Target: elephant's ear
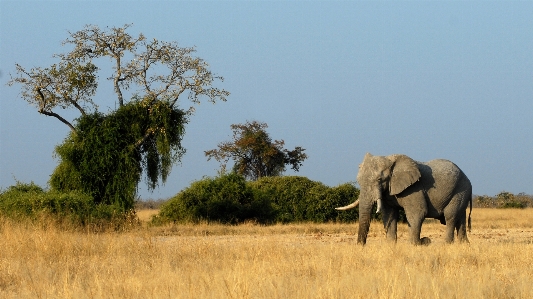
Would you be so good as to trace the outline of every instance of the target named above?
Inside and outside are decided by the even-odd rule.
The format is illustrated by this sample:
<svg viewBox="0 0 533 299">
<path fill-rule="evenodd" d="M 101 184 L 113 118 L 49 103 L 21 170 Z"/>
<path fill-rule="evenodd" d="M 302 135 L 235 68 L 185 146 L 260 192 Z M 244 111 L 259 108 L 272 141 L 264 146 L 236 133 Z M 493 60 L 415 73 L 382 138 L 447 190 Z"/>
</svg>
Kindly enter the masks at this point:
<svg viewBox="0 0 533 299">
<path fill-rule="evenodd" d="M 395 159 L 392 168 L 392 173 L 390 181 L 390 195 L 397 195 L 416 182 L 420 179 L 421 175 L 417 165 L 415 161 L 408 157 L 404 155 L 394 155 Z"/>
</svg>

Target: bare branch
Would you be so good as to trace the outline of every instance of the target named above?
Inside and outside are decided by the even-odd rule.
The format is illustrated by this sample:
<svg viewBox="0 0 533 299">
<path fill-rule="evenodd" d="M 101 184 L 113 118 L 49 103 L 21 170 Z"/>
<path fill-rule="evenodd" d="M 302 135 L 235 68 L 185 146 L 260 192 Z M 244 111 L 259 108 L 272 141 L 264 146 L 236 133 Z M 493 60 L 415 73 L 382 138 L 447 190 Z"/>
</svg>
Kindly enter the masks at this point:
<svg viewBox="0 0 533 299">
<path fill-rule="evenodd" d="M 86 114 L 84 106 L 95 106 L 90 96 L 94 95 L 97 86 L 95 73 L 97 69 L 92 63 L 78 64 L 74 61 L 70 62 L 61 61 L 59 64 L 55 64 L 48 68 L 34 68 L 28 71 L 18 64 L 16 65 L 18 76 L 12 78 L 7 84 L 11 86 L 17 83 L 22 85 L 22 90 L 21 95 L 24 100 L 37 107 L 39 113 L 55 117 L 73 129 L 72 124 L 56 113 L 52 111 L 55 107 L 67 108 L 74 107 L 79 110 L 82 115 Z"/>
<path fill-rule="evenodd" d="M 128 23 L 122 27 L 114 27 L 107 31 L 102 31 L 98 26 L 87 25 L 84 29 L 74 33 L 70 33 L 71 37 L 63 42 L 63 44 L 71 44 L 75 45 L 75 49 L 67 55 L 68 59 L 77 59 L 88 60 L 99 57 L 108 56 L 112 58 L 115 62 L 114 68 L 115 72 L 111 78 L 113 81 L 114 90 L 117 95 L 120 107 L 124 105 L 124 99 L 121 89 L 121 85 L 128 87 L 128 83 L 132 78 L 128 75 L 124 76 L 123 70 L 122 59 L 126 52 L 134 52 L 138 43 L 145 39 L 141 33 L 136 39 L 124 31 L 132 25 Z"/>
<path fill-rule="evenodd" d="M 114 74 L 109 78 L 113 83 L 114 90 L 117 95 L 120 106 L 124 104 L 122 88 L 128 89 L 130 83 L 134 83 L 142 88 L 144 93 L 154 101 L 163 100 L 168 101 L 173 107 L 182 94 L 188 91 L 188 99 L 195 103 L 199 103 L 201 97 L 206 97 L 212 102 L 219 100 L 225 101 L 230 92 L 216 88 L 212 86 L 215 80 L 223 81 L 222 77 L 214 76 L 208 69 L 208 64 L 201 59 L 191 56 L 196 50 L 192 47 L 180 47 L 174 42 L 162 42 L 155 39 L 147 41 L 141 33 L 136 39 L 125 31 L 132 25 L 128 23 L 122 27 L 115 27 L 102 30 L 98 26 L 88 25 L 82 30 L 70 34 L 70 38 L 64 41 L 64 44 L 73 44 L 76 48 L 67 55 L 61 56 L 68 60 L 73 59 L 89 60 L 95 58 L 109 56 L 114 62 Z M 130 61 L 126 61 L 125 57 L 128 53 L 134 57 Z M 166 72 L 160 73 L 160 67 L 166 68 Z M 141 52 L 136 51 L 139 46 L 143 48 Z"/>
<path fill-rule="evenodd" d="M 73 125 L 65 119 L 56 113 L 50 111 L 40 110 L 39 113 L 49 116 L 55 117 L 56 118 L 65 124 L 70 128 L 72 132 L 77 133 L 77 132 Z"/>
</svg>

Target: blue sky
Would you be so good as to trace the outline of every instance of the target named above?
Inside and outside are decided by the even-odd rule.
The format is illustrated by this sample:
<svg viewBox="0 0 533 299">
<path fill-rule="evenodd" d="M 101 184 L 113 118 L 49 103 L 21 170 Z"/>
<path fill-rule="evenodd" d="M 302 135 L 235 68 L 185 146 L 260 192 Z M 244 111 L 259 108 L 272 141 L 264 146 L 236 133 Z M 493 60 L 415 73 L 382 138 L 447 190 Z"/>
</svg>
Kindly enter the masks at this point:
<svg viewBox="0 0 533 299">
<path fill-rule="evenodd" d="M 226 78 L 219 86 L 231 92 L 227 102 L 211 104 L 206 101 L 199 105 L 187 128 L 183 144 L 188 150 L 181 163 L 175 166 L 166 184 L 150 194 L 142 182 L 140 188 L 141 198 L 168 198 L 204 176 L 216 176 L 219 165 L 215 160 L 207 161 L 204 152 L 231 138 L 230 125 L 255 120 L 268 123 L 272 139 L 285 139 L 287 149 L 302 145 L 309 157 L 297 174 L 333 186 L 355 180 L 358 165 L 366 152 L 378 155 L 404 153 L 420 161 L 441 158 L 452 160 L 470 177 L 475 194 L 495 195 L 501 191 L 533 193 L 533 1 L 92 1 L 2 1 L 0 6 L 0 189 L 14 184 L 15 180 L 45 185 L 58 162 L 53 155 L 54 147 L 64 139 L 70 129 L 56 119 L 42 115 L 20 98 L 20 88 L 5 86 L 18 63 L 27 68 L 51 66 L 55 61 L 51 54 L 69 51 L 60 44 L 67 36 L 67 32 L 80 30 L 87 24 L 110 27 L 133 23 L 130 33 L 166 41 L 176 41 L 182 46 L 196 46 L 198 56 L 206 60 L 213 72 Z M 110 82 L 105 80 L 112 70 L 103 68 L 100 72 L 101 83 L 95 99 L 102 110 L 114 107 L 115 96 Z M 57 111 L 70 120 L 78 116 L 74 111 Z M 184 98 L 182 105 L 189 108 L 190 103 Z"/>
</svg>

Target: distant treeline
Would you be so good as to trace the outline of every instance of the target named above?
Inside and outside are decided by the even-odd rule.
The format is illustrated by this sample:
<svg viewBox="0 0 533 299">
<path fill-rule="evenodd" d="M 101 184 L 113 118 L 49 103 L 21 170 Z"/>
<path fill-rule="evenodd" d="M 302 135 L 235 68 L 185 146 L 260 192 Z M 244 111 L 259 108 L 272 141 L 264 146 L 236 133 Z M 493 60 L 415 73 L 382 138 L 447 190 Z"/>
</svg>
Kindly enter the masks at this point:
<svg viewBox="0 0 533 299">
<path fill-rule="evenodd" d="M 481 195 L 475 195 L 473 199 L 473 206 L 483 208 L 522 208 L 533 207 L 533 195 L 528 195 L 524 193 L 520 193 L 516 195 L 512 193 L 503 191 L 495 196 Z"/>
<path fill-rule="evenodd" d="M 161 206 L 166 203 L 169 199 L 155 199 L 149 198 L 151 199 L 139 199 L 135 201 L 135 209 L 138 210 L 156 210 L 160 209 Z"/>
</svg>

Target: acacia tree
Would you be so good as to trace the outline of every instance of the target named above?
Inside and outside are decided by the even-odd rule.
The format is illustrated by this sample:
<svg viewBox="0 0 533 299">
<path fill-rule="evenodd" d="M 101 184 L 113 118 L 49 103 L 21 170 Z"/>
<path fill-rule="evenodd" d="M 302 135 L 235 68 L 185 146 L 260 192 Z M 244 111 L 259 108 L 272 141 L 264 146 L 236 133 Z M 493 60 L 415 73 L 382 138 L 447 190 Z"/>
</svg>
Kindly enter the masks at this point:
<svg viewBox="0 0 533 299">
<path fill-rule="evenodd" d="M 227 163 L 231 158 L 234 162 L 233 170 L 237 173 L 251 180 L 256 180 L 265 176 L 280 176 L 286 169 L 286 165 L 290 165 L 293 170 L 298 171 L 306 157 L 308 156 L 304 153 L 305 149 L 298 147 L 291 151 L 283 148 L 284 144 L 283 140 L 272 140 L 266 131 L 268 124 L 255 121 L 250 122 L 248 121 L 244 124 L 232 124 L 231 128 L 233 132 L 233 140 L 220 143 L 216 149 L 205 151 L 205 155 L 210 159 L 213 158 L 221 163 L 222 171 L 225 171 Z"/>
<path fill-rule="evenodd" d="M 194 103 L 199 103 L 202 97 L 213 103 L 218 100 L 225 101 L 230 92 L 212 86 L 216 80 L 224 81 L 222 77 L 213 74 L 204 60 L 194 56 L 195 48 L 178 46 L 177 42 L 167 42 L 146 39 L 144 35 L 133 36 L 126 32 L 131 25 L 102 29 L 97 26 L 88 25 L 78 32 L 69 32 L 69 36 L 62 44 L 74 47 L 69 52 L 54 55 L 58 62 L 47 68 L 36 67 L 29 70 L 16 63 L 17 75 L 11 78 L 7 85 L 20 84 L 22 98 L 37 108 L 39 113 L 56 118 L 70 128 L 70 133 L 62 144 L 56 148 L 60 163 L 51 177 L 50 183 L 52 187 L 61 190 L 80 189 L 93 196 L 97 203 L 117 204 L 124 209 L 132 208 L 138 184 L 144 171 L 149 189 L 156 188 L 160 179 L 164 183 L 174 163 L 180 160 L 185 151 L 181 144 L 185 125 L 194 111 L 193 107 L 182 109 L 178 107 L 178 99 L 185 96 Z M 99 83 L 95 61 L 106 57 L 112 61 L 112 74 L 108 79 L 112 84 L 118 106 L 116 110 L 105 113 L 100 112 L 93 99 Z M 71 122 L 55 111 L 59 108 L 79 110 L 80 116 Z M 124 95 L 129 92 L 129 99 Z"/>
</svg>

